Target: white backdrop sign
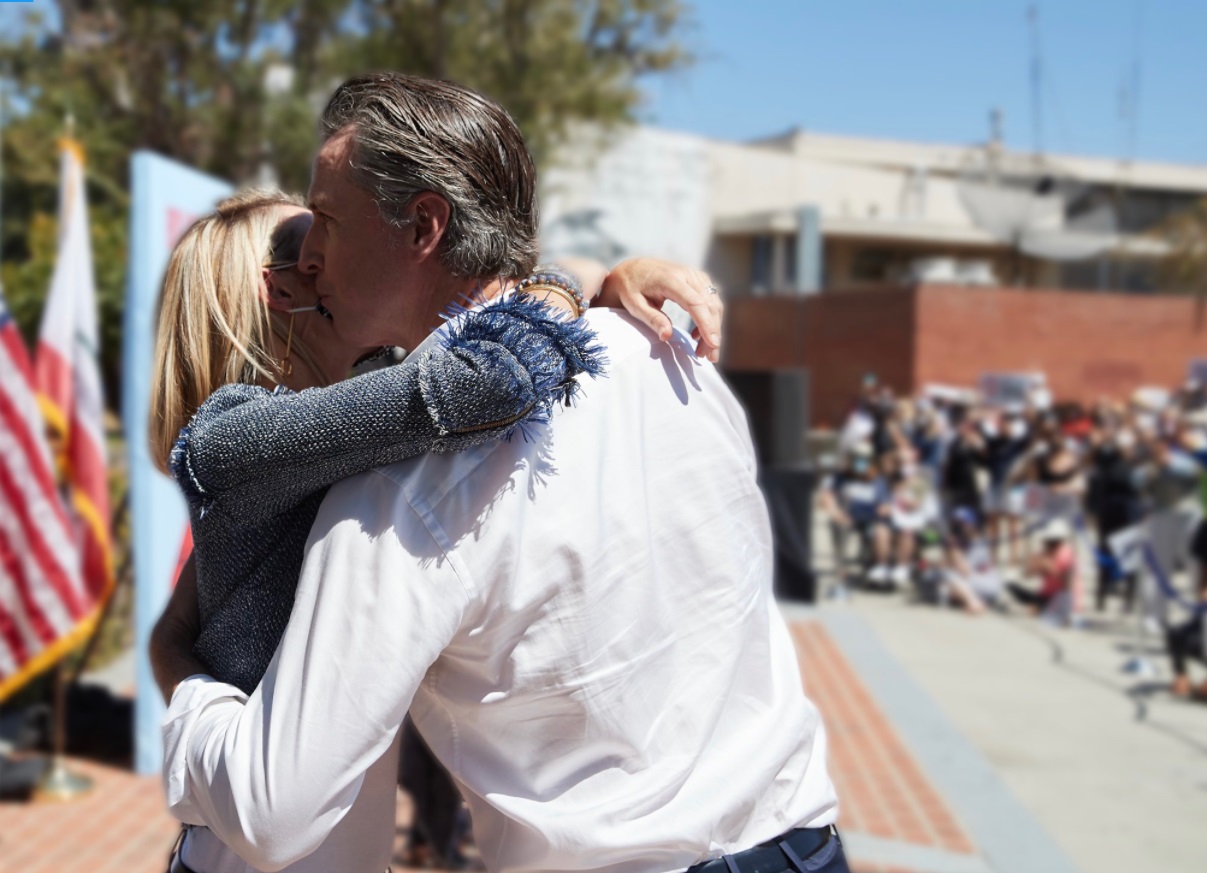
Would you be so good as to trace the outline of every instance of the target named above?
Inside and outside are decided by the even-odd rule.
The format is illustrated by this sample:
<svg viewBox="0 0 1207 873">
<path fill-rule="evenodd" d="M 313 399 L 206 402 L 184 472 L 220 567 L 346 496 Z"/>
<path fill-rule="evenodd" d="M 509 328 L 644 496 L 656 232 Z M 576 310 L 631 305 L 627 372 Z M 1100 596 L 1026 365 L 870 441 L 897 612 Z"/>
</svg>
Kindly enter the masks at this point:
<svg viewBox="0 0 1207 873">
<path fill-rule="evenodd" d="M 541 193 L 542 228 L 541 237 L 542 258 L 551 259 L 573 255 L 593 258 L 610 266 L 627 257 L 650 256 L 663 258 L 702 268 L 711 234 L 711 163 L 704 139 L 650 128 L 636 127 L 610 135 L 591 129 L 582 129 L 542 176 Z"/>
</svg>

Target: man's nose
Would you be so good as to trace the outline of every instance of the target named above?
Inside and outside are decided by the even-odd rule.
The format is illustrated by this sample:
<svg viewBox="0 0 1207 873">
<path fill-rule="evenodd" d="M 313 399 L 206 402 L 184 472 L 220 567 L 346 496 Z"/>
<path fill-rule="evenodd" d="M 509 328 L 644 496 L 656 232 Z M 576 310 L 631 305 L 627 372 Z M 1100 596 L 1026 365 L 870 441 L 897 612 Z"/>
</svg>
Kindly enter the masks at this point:
<svg viewBox="0 0 1207 873">
<path fill-rule="evenodd" d="M 316 275 L 322 271 L 323 265 L 323 260 L 320 242 L 319 242 L 314 224 L 312 224 L 303 240 L 298 261 L 298 268 L 300 272 L 310 275 Z"/>
</svg>

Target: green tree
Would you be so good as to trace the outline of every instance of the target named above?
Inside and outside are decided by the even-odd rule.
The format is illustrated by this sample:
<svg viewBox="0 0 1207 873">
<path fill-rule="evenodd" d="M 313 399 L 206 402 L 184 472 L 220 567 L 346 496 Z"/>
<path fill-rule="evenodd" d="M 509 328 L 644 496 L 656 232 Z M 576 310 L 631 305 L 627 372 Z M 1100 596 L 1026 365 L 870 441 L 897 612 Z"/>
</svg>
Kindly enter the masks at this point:
<svg viewBox="0 0 1207 873">
<path fill-rule="evenodd" d="M 1207 198 L 1203 198 L 1190 208 L 1172 215 L 1156 229 L 1155 235 L 1170 246 L 1170 253 L 1161 261 L 1159 269 L 1159 287 L 1164 290 L 1192 293 L 1207 299 Z"/>
<path fill-rule="evenodd" d="M 683 42 L 691 18 L 680 0 L 206 0 L 58 0 L 56 21 L 32 16 L 18 35 L 0 39 L 0 73 L 9 79 L 13 117 L 4 132 L 3 222 L 0 226 L 1 274 L 10 304 L 27 337 L 35 332 L 53 261 L 58 169 L 55 145 L 69 118 L 88 155 L 87 176 L 102 326 L 102 364 L 111 404 L 117 400 L 127 227 L 129 153 L 147 148 L 240 184 L 274 177 L 287 189 L 304 190 L 315 143 L 315 119 L 332 87 L 350 74 L 384 68 L 452 79 L 483 91 L 506 105 L 520 123 L 539 161 L 547 161 L 574 122 L 623 123 L 632 119 L 641 99 L 641 77 L 679 69 L 691 61 Z"/>
<path fill-rule="evenodd" d="M 345 69 L 353 67 L 354 57 L 363 57 L 368 68 L 394 69 L 458 81 L 502 102 L 516 118 L 538 160 L 547 160 L 573 123 L 584 120 L 608 123 L 628 121 L 641 102 L 640 77 L 680 69 L 691 60 L 680 39 L 689 18 L 684 4 L 675 0 L 461 0 L 397 0 L 366 4 L 366 37 L 347 37 L 335 47 Z"/>
</svg>

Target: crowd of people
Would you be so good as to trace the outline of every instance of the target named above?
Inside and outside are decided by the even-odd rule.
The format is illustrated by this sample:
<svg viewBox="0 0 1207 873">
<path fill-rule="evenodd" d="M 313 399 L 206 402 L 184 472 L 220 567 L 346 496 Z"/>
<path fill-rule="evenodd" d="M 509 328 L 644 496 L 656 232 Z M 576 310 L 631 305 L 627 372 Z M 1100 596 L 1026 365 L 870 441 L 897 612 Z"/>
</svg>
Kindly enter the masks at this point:
<svg viewBox="0 0 1207 873">
<path fill-rule="evenodd" d="M 821 484 L 820 503 L 830 522 L 843 592 L 851 583 L 879 590 L 911 586 L 922 596 L 978 614 L 1011 600 L 1061 626 L 1079 626 L 1090 611 L 1104 612 L 1117 597 L 1121 609 L 1165 632 L 1174 668 L 1176 693 L 1207 695 L 1207 681 L 1193 688 L 1186 672 L 1187 659 L 1204 657 L 1203 627 L 1207 603 L 1207 386 L 1193 380 L 1172 391 L 1139 390 L 1125 401 L 1102 398 L 1088 408 L 1080 403 L 1052 403 L 1043 388 L 1010 402 L 945 389 L 902 398 L 869 375 L 839 434 L 837 464 Z M 1188 571 L 1192 582 L 1178 586 L 1181 571 Z M 854 573 L 846 573 L 847 561 L 857 562 Z"/>
</svg>

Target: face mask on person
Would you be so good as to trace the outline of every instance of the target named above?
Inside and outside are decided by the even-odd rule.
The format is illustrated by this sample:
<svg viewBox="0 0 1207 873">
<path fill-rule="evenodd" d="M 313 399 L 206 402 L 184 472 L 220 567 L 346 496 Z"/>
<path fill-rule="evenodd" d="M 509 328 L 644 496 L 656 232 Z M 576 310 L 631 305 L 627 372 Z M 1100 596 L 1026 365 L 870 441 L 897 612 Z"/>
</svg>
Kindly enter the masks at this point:
<svg viewBox="0 0 1207 873">
<path fill-rule="evenodd" d="M 870 466 L 868 459 L 858 458 L 853 461 L 852 466 L 853 470 L 856 474 L 863 475 L 869 470 Z"/>
<path fill-rule="evenodd" d="M 1129 430 L 1125 430 L 1120 432 L 1115 436 L 1113 441 L 1115 446 L 1122 450 L 1127 450 L 1135 447 L 1135 435 Z"/>
<path fill-rule="evenodd" d="M 981 423 L 980 428 L 985 437 L 992 439 L 996 437 L 999 432 L 997 424 L 991 421 L 985 421 Z"/>
<path fill-rule="evenodd" d="M 1020 420 L 1011 420 L 1006 425 L 1006 433 L 1009 438 L 1018 440 L 1026 436 L 1027 430 L 1026 424 Z"/>
</svg>

